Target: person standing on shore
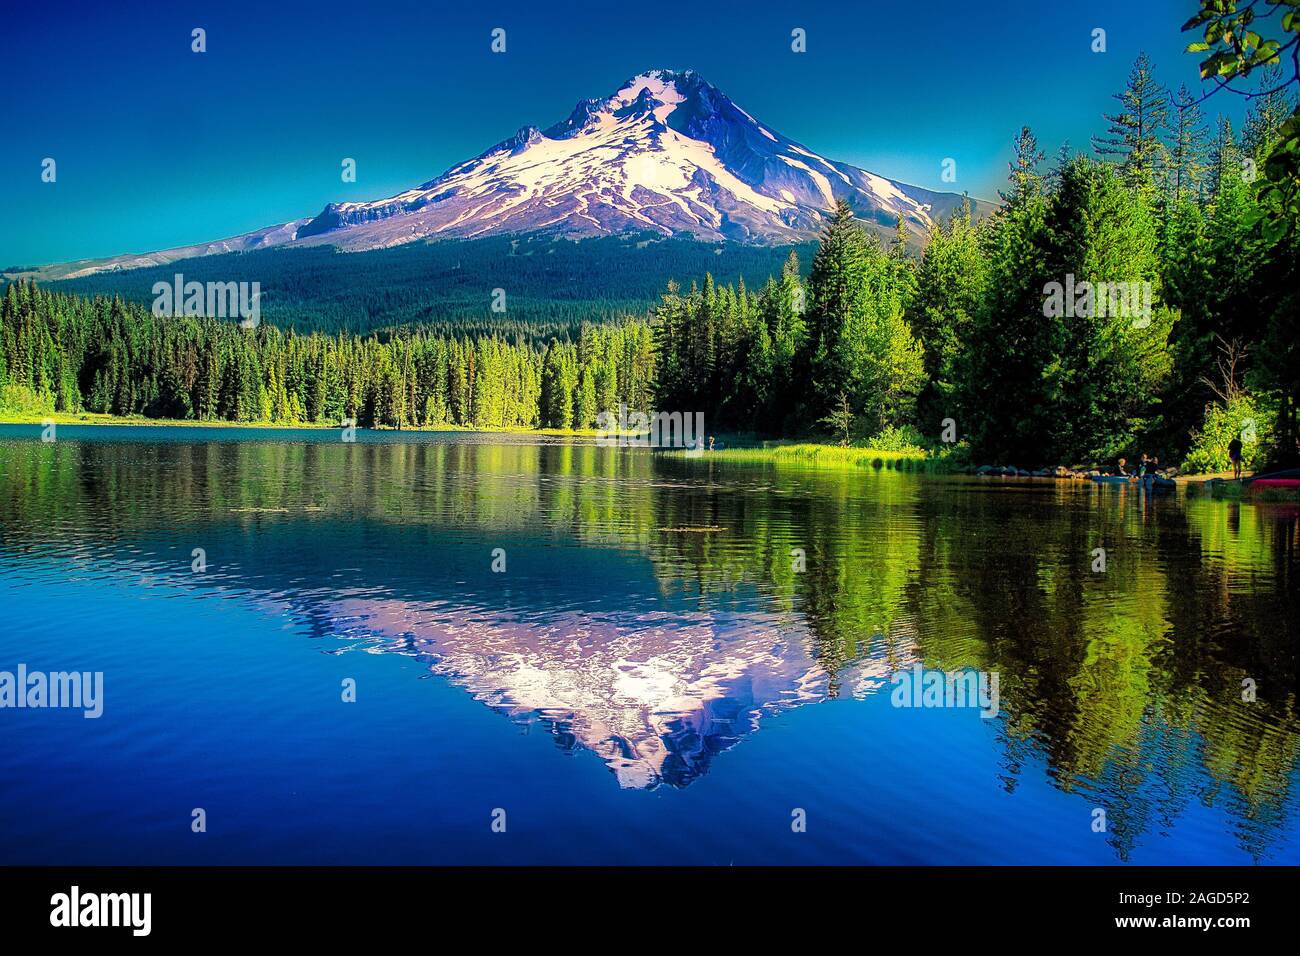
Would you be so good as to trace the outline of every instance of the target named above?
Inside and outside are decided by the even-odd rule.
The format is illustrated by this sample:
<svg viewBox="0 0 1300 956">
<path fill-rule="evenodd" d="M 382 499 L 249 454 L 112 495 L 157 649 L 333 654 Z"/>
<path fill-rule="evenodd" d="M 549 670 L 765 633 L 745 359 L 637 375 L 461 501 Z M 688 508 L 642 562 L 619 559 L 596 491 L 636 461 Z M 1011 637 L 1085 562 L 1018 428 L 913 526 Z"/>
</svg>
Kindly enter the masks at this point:
<svg viewBox="0 0 1300 956">
<path fill-rule="evenodd" d="M 1228 450 L 1229 457 L 1232 463 L 1234 475 L 1234 480 L 1240 480 L 1242 468 L 1242 443 L 1239 437 L 1236 437 L 1229 443 Z"/>
</svg>

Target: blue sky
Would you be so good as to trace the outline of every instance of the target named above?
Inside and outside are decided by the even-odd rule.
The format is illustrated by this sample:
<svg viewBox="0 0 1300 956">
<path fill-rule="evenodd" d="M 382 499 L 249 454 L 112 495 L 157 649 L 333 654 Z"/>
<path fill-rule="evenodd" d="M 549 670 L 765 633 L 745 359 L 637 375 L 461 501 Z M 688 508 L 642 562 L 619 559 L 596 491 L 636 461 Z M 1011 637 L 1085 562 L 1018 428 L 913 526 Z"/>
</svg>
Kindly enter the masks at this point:
<svg viewBox="0 0 1300 956">
<path fill-rule="evenodd" d="M 529 124 L 545 127 L 566 117 L 578 99 L 611 94 L 627 77 L 651 68 L 695 69 L 765 124 L 823 154 L 905 182 L 991 197 L 1004 182 L 1010 142 L 1019 125 L 1030 124 L 1050 158 L 1063 141 L 1086 149 L 1140 50 L 1150 53 L 1163 83 L 1197 87 L 1196 56 L 1182 52 L 1190 37 L 1178 33 L 1195 0 L 1095 0 L 1086 4 L 1039 0 L 930 0 L 924 3 L 835 2 L 597 3 L 278 2 L 51 2 L 10 7 L 0 28 L 0 85 L 6 104 L 0 154 L 0 267 L 145 251 L 227 236 L 320 211 L 327 201 L 382 198 L 429 179 Z M 797 26 L 807 30 L 807 53 L 791 53 L 790 32 Z M 507 30 L 507 53 L 490 53 L 490 30 Z M 1238 118 L 1241 106 L 1220 95 L 1207 106 Z M 342 158 L 357 159 L 357 183 L 340 182 Z M 191 53 L 191 29 L 207 29 L 207 53 Z M 1107 30 L 1107 53 L 1091 53 L 1091 30 Z M 957 183 L 939 180 L 945 157 L 957 159 Z M 57 160 L 57 182 L 40 182 L 43 158 Z"/>
</svg>

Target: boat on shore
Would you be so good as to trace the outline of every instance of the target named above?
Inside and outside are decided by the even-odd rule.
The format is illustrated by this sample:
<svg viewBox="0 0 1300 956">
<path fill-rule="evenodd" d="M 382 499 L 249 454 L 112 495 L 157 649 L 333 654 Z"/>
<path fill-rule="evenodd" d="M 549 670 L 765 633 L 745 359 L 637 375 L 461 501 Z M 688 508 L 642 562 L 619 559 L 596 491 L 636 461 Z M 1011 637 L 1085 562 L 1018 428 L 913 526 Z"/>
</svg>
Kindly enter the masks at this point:
<svg viewBox="0 0 1300 956">
<path fill-rule="evenodd" d="M 1194 495 L 1207 495 L 1215 499 L 1263 502 L 1300 502 L 1300 469 L 1281 469 L 1238 479 L 1233 479 L 1216 476 L 1203 481 L 1189 483 L 1188 493 Z"/>
<path fill-rule="evenodd" d="M 1099 484 L 1116 485 L 1134 485 L 1140 487 L 1149 492 L 1167 492 L 1176 490 L 1178 482 L 1161 475 L 1150 474 L 1143 476 L 1105 475 L 1090 475 L 1089 479 Z"/>
<path fill-rule="evenodd" d="M 1300 490 L 1300 467 L 1290 469 L 1281 469 L 1261 474 L 1257 474 L 1247 479 L 1243 479 L 1242 484 L 1248 488 L 1257 489 L 1271 488 L 1278 489 L 1291 489 Z"/>
</svg>

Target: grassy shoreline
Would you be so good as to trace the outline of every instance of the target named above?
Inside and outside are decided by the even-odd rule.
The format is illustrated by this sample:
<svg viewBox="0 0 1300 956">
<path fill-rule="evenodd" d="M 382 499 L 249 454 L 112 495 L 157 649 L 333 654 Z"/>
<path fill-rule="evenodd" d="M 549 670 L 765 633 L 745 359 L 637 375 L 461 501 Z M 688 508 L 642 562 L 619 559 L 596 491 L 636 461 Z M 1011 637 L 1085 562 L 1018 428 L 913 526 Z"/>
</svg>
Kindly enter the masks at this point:
<svg viewBox="0 0 1300 956">
<path fill-rule="evenodd" d="M 700 460 L 824 469 L 865 469 L 946 474 L 960 473 L 967 470 L 948 455 L 931 453 L 919 448 L 902 451 L 891 451 L 865 447 L 802 441 L 770 444 L 762 447 L 720 448 L 700 455 Z M 23 425 L 40 426 L 49 420 L 58 425 L 175 427 L 201 429 L 220 428 L 338 430 L 342 425 L 315 423 L 244 422 L 153 419 L 140 416 L 118 416 L 96 413 L 36 413 L 0 411 L 0 425 Z M 1177 475 L 1174 479 L 1194 496 L 1203 496 L 1237 501 L 1244 496 L 1244 488 L 1231 480 L 1231 472 Z M 414 433 L 459 432 L 470 434 L 506 434 L 563 437 L 598 437 L 605 433 L 597 429 L 513 428 L 482 429 L 448 424 L 434 428 L 376 429 Z M 1263 498 L 1295 501 L 1295 492 L 1275 490 Z M 1225 479 L 1222 484 L 1211 482 L 1214 478 Z"/>
<path fill-rule="evenodd" d="M 865 468 L 907 471 L 927 471 L 946 472 L 952 469 L 947 457 L 933 455 L 921 449 L 905 451 L 887 451 L 868 447 L 808 442 L 799 442 L 758 448 L 720 449 L 704 453 L 707 459 L 740 462 L 769 462 L 780 465 L 826 468 Z"/>
<path fill-rule="evenodd" d="M 302 424 L 288 425 L 281 423 L 180 420 L 119 416 L 96 413 L 26 413 L 0 412 L 0 425 L 32 425 L 39 426 L 49 422 L 59 425 L 157 426 L 207 428 L 222 427 L 275 428 L 289 427 L 302 428 L 313 428 L 340 427 L 315 424 Z"/>
<path fill-rule="evenodd" d="M 235 422 L 222 420 L 166 419 L 147 418 L 142 416 L 119 416 L 97 413 L 33 413 L 0 411 L 0 425 L 28 425 L 39 426 L 51 421 L 57 425 L 178 427 L 199 429 L 214 428 L 337 430 L 344 426 L 337 423 L 292 422 Z M 366 430 L 413 432 L 411 433 L 443 432 L 526 434 L 581 437 L 596 437 L 603 433 L 597 429 L 574 429 L 505 427 L 485 429 L 448 424 L 435 427 L 418 427 L 399 429 L 384 427 Z"/>
<path fill-rule="evenodd" d="M 804 467 L 833 468 L 867 468 L 915 471 L 951 471 L 946 458 L 932 455 L 921 449 L 906 451 L 888 451 L 865 447 L 803 441 L 774 444 L 765 447 L 723 448 L 704 453 L 707 459 L 743 463 L 770 463 Z M 42 426 L 46 421 L 59 425 L 100 426 L 147 426 L 203 429 L 220 428 L 338 430 L 342 425 L 329 423 L 242 422 L 156 419 L 139 416 L 117 416 L 99 413 L 39 413 L 0 411 L 0 425 L 23 425 Z M 535 435 L 562 437 L 598 437 L 607 433 L 597 429 L 520 428 L 510 427 L 484 429 L 448 424 L 432 428 L 409 428 L 399 430 L 412 433 L 447 432 Z M 375 430 L 398 431 L 389 427 Z"/>
</svg>

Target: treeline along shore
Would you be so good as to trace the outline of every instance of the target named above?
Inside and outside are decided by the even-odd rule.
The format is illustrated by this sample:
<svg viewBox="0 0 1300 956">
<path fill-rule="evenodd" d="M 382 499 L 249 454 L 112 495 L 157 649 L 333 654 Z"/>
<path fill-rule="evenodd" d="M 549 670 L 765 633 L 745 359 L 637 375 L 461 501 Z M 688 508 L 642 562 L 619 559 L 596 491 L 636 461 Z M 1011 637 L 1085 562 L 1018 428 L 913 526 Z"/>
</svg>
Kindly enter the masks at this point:
<svg viewBox="0 0 1300 956">
<path fill-rule="evenodd" d="M 1048 163 L 1027 127 L 1015 137 L 1008 185 L 995 212 L 977 223 L 965 208 L 934 228 L 919 258 L 908 249 L 901 221 L 896 241 L 880 242 L 843 202 L 828 219 L 808 270 L 793 251 L 781 272 L 758 285 L 672 281 L 651 315 L 583 326 L 575 340 L 539 342 L 493 334 L 457 335 L 416 326 L 368 334 L 305 332 L 196 316 L 157 315 L 142 303 L 65 294 L 30 282 L 11 282 L 0 299 L 0 417 L 87 413 L 204 422 L 338 423 L 350 418 L 362 427 L 595 428 L 599 413 L 619 408 L 703 413 L 710 434 L 742 431 L 770 437 L 815 437 L 876 448 L 954 448 L 976 460 L 1026 467 L 1104 461 L 1149 452 L 1192 472 L 1224 468 L 1230 440 L 1242 439 L 1248 468 L 1296 458 L 1296 410 L 1300 397 L 1300 232 L 1261 218 L 1265 182 L 1256 178 L 1296 104 L 1287 86 L 1251 100 L 1241 133 L 1224 119 L 1209 127 L 1185 90 L 1171 98 L 1142 56 L 1093 155 L 1063 152 Z"/>
</svg>

